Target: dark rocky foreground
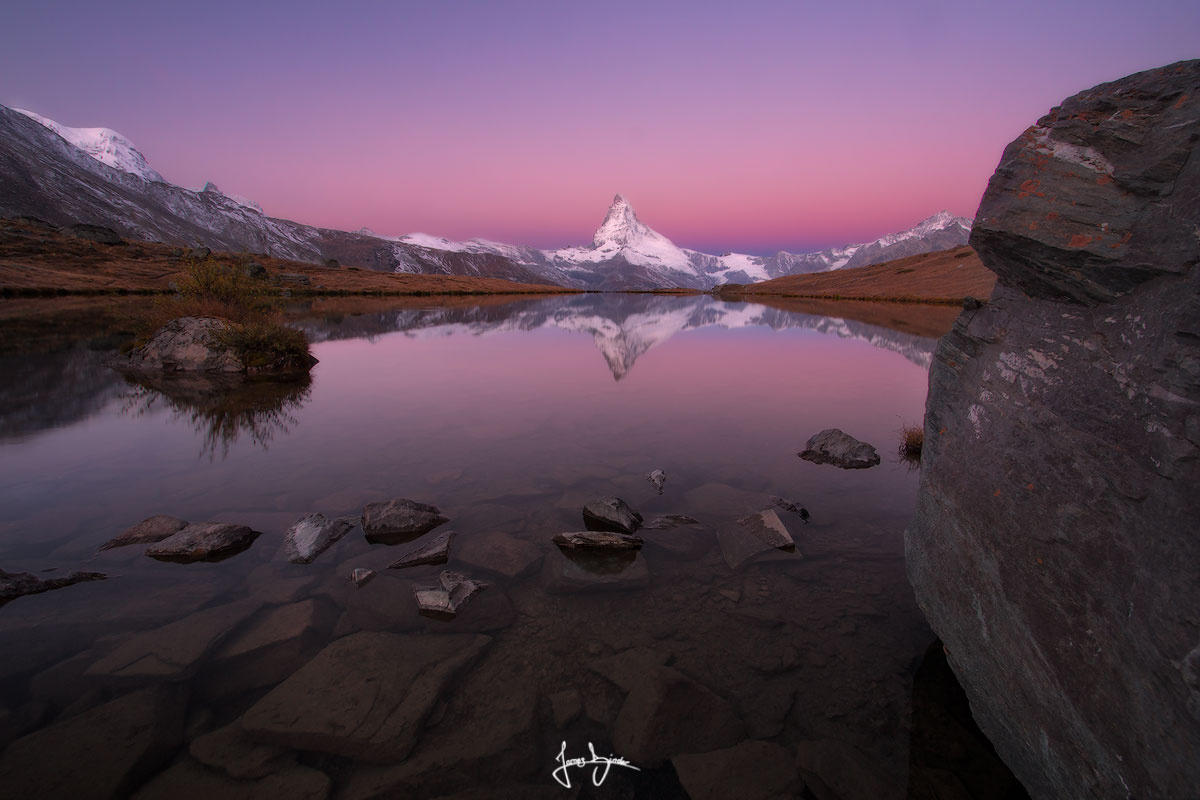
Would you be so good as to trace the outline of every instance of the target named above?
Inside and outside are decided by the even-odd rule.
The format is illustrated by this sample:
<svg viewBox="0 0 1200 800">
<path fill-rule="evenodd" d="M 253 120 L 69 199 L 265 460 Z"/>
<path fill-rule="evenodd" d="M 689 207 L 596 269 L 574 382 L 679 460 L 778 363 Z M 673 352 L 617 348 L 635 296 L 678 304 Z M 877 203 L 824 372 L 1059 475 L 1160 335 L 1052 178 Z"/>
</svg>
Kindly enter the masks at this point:
<svg viewBox="0 0 1200 800">
<path fill-rule="evenodd" d="M 921 607 L 943 640 L 981 728 L 1034 797 L 1195 797 L 1200 783 L 1200 554 L 1200 267 L 1200 61 L 1188 61 L 1131 76 L 1070 97 L 1009 145 L 982 201 L 971 243 L 999 280 L 990 304 L 965 312 L 939 346 L 931 371 L 918 512 L 905 538 L 909 573 Z"/>
</svg>

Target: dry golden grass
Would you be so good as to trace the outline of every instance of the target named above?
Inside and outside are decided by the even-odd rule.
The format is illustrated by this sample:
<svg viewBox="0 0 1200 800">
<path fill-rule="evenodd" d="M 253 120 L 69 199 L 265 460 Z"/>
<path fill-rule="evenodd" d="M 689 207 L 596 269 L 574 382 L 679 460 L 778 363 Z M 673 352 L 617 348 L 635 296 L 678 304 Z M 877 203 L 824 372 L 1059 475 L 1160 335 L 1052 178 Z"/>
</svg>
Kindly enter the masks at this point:
<svg viewBox="0 0 1200 800">
<path fill-rule="evenodd" d="M 759 300 L 762 295 L 851 300 L 958 304 L 967 296 L 983 300 L 989 299 L 995 283 L 995 275 L 983 265 L 976 253 L 968 245 L 952 249 L 914 256 L 874 265 L 802 275 L 787 276 L 767 281 L 730 288 L 722 292 L 722 296 L 736 295 Z"/>
<path fill-rule="evenodd" d="M 160 243 L 129 240 L 123 245 L 98 244 L 25 220 L 0 220 L 0 297 L 66 294 L 89 294 L 164 293 L 179 283 L 187 265 L 177 254 L 180 248 Z M 312 294 L 388 295 L 561 293 L 574 291 L 555 286 L 519 283 L 502 279 L 459 276 L 399 274 L 352 268 L 332 268 L 254 254 L 212 252 L 213 262 L 239 268 L 252 260 L 264 266 L 270 279 L 283 274 L 307 275 L 311 286 L 283 285 L 295 295 Z"/>
<path fill-rule="evenodd" d="M 920 461 L 923 446 L 924 430 L 922 425 L 913 425 L 905 424 L 901 430 L 901 439 L 898 449 L 900 456 L 907 461 L 916 462 Z"/>
</svg>

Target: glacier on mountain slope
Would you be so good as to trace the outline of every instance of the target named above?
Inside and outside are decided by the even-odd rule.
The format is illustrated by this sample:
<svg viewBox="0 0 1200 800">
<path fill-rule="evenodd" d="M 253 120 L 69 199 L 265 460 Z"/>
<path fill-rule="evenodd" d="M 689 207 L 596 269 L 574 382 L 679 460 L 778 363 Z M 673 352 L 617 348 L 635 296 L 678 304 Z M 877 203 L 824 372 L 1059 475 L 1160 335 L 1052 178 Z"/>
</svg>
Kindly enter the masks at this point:
<svg viewBox="0 0 1200 800">
<path fill-rule="evenodd" d="M 30 111 L 21 109 L 13 109 L 41 124 L 101 163 L 155 182 L 166 182 L 162 176 L 150 167 L 146 159 L 129 140 L 119 133 L 107 128 L 74 128 L 66 126 Z"/>
</svg>

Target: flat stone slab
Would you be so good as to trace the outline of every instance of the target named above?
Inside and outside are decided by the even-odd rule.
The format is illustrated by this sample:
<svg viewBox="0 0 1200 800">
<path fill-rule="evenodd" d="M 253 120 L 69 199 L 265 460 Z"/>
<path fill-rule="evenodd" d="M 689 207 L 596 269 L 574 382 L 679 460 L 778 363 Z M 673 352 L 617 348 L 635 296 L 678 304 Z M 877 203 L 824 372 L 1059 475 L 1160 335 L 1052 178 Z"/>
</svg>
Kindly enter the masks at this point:
<svg viewBox="0 0 1200 800">
<path fill-rule="evenodd" d="M 731 746 L 745 737 L 744 724 L 731 704 L 702 685 L 668 666 L 648 666 L 635 682 L 626 683 L 630 688 L 613 727 L 613 744 L 616 752 L 640 767 L 654 766 L 680 753 L 704 752 Z"/>
<path fill-rule="evenodd" d="M 264 777 L 277 770 L 282 762 L 286 761 L 289 752 L 286 748 L 254 741 L 237 722 L 195 738 L 189 743 L 189 752 L 192 757 L 205 766 L 220 770 L 230 777 L 237 779 L 255 779 Z"/>
<path fill-rule="evenodd" d="M 758 555 L 774 550 L 794 551 L 795 547 L 794 541 L 787 529 L 774 510 L 769 509 L 739 519 L 735 525 L 721 527 L 717 532 L 717 538 L 726 562 L 731 569 L 737 569 Z"/>
<path fill-rule="evenodd" d="M 520 578 L 536 570 L 543 558 L 543 551 L 534 543 L 499 532 L 493 531 L 475 535 L 462 539 L 456 547 L 456 560 L 475 568 L 497 574 L 512 579 Z"/>
<path fill-rule="evenodd" d="M 147 544 L 156 543 L 168 538 L 188 525 L 187 521 L 166 515 L 154 515 L 132 526 L 100 547 L 100 551 L 136 544 Z"/>
<path fill-rule="evenodd" d="M 64 577 L 52 578 L 41 578 L 30 573 L 7 573 L 0 569 L 0 605 L 21 596 L 40 593 L 66 587 L 77 583 L 96 580 L 102 580 L 106 578 L 106 574 L 95 572 L 76 572 Z"/>
<path fill-rule="evenodd" d="M 487 583 L 471 579 L 461 573 L 449 571 L 442 571 L 436 584 L 413 586 L 413 592 L 420 614 L 437 618 L 453 618 L 471 598 L 488 587 Z"/>
<path fill-rule="evenodd" d="M 638 550 L 589 553 L 585 551 L 562 551 L 555 548 L 546 554 L 543 569 L 543 580 L 549 593 L 567 593 L 605 591 L 626 591 L 644 588 L 650 584 L 650 574 L 644 558 Z"/>
<path fill-rule="evenodd" d="M 623 551 L 640 549 L 645 541 L 640 537 L 623 533 L 596 531 L 584 531 L 582 532 L 566 532 L 555 535 L 552 541 L 561 548 L 573 550 L 606 551 Z"/>
<path fill-rule="evenodd" d="M 856 439 L 837 428 L 823 430 L 809 438 L 804 450 L 798 453 L 799 457 L 816 464 L 828 464 L 845 469 L 859 469 L 871 467 L 880 464 L 880 458 L 875 448 L 869 444 Z"/>
<path fill-rule="evenodd" d="M 88 675 L 147 680 L 183 680 L 191 676 L 199 662 L 235 627 L 256 611 L 262 605 L 258 600 L 248 599 L 200 611 L 164 626 L 137 634 L 120 645 L 111 653 L 98 660 L 85 671 Z"/>
<path fill-rule="evenodd" d="M 404 760 L 414 747 L 430 713 L 453 678 L 479 658 L 492 640 L 483 634 L 408 635 L 362 632 L 339 638 L 255 704 L 240 718 L 243 729 L 254 738 L 301 750 L 323 752 L 367 762 L 394 763 Z"/>
<path fill-rule="evenodd" d="M 107 798 L 124 797 L 170 758 L 182 740 L 187 693 L 173 686 L 142 689 L 41 729 L 11 743 L 0 756 L 0 794 L 14 798 Z"/>
<path fill-rule="evenodd" d="M 744 741 L 732 747 L 705 753 L 679 755 L 672 758 L 672 763 L 681 782 L 692 800 L 724 800 L 735 797 L 741 800 L 771 800 L 801 796 L 804 785 L 795 766 L 793 753 L 780 745 L 761 741 Z"/>
<path fill-rule="evenodd" d="M 282 766 L 279 771 L 255 780 L 234 780 L 186 759 L 172 764 L 168 769 L 156 776 L 134 796 L 134 800 L 257 800 L 263 798 L 285 798 L 289 800 L 327 800 L 332 786 L 330 778 L 319 770 L 293 763 Z"/>
<path fill-rule="evenodd" d="M 145 555 L 159 560 L 185 563 L 199 561 L 217 561 L 237 555 L 250 547 L 259 534 L 247 526 L 228 523 L 203 522 L 189 524 L 174 534 L 147 549 Z"/>
<path fill-rule="evenodd" d="M 284 558 L 294 564 L 308 564 L 343 537 L 353 528 L 354 524 L 351 520 L 345 518 L 327 519 L 322 513 L 312 513 L 305 516 L 292 525 L 285 535 L 283 549 Z"/>
<path fill-rule="evenodd" d="M 371 503 L 364 507 L 362 515 L 362 526 L 367 540 L 373 543 L 393 544 L 406 542 L 431 530 L 448 521 L 447 517 L 443 516 L 437 507 L 402 498 L 398 498 L 385 502 Z"/>
<path fill-rule="evenodd" d="M 585 528 L 594 531 L 611 531 L 627 533 L 633 533 L 640 527 L 643 521 L 642 515 L 633 509 L 623 500 L 613 495 L 592 501 L 583 507 L 582 514 Z"/>
<path fill-rule="evenodd" d="M 455 534 L 453 530 L 445 530 L 419 540 L 402 552 L 399 558 L 388 566 L 392 569 L 398 569 L 422 565 L 434 565 L 443 564 L 448 561 L 451 542 Z"/>
</svg>

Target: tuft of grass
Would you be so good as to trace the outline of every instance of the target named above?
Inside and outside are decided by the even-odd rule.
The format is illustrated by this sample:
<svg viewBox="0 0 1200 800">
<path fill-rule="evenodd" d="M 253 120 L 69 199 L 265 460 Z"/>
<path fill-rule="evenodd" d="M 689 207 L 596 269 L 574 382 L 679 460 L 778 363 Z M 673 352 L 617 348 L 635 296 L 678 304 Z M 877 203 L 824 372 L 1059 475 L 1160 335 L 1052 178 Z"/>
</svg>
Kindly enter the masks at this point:
<svg viewBox="0 0 1200 800">
<path fill-rule="evenodd" d="M 307 370 L 311 365 L 307 338 L 303 331 L 289 327 L 273 317 L 265 317 L 245 322 L 232 324 L 217 336 L 219 343 L 235 352 L 250 372 L 266 370 L 285 372 Z"/>
<path fill-rule="evenodd" d="M 906 424 L 900 430 L 901 438 L 898 448 L 898 452 L 902 459 L 912 462 L 919 462 L 921 457 L 924 435 L 923 426 Z"/>
</svg>

